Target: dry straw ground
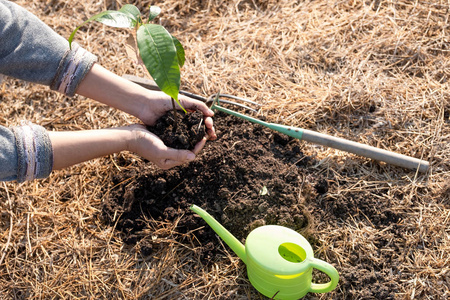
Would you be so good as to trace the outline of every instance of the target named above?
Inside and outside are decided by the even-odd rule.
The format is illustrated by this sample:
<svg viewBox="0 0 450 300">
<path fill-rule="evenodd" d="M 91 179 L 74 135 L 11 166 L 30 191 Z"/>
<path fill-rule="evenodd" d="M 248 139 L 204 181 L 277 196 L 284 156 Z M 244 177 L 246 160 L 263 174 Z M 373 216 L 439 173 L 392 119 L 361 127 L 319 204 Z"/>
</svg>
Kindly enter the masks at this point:
<svg viewBox="0 0 450 300">
<path fill-rule="evenodd" d="M 428 160 L 433 164 L 428 174 L 418 174 L 331 149 L 304 144 L 303 152 L 320 160 L 315 170 L 336 183 L 334 192 L 324 195 L 316 201 L 346 201 L 356 195 L 371 197 L 403 216 L 394 224 L 387 224 L 381 229 L 362 216 L 313 223 L 314 236 L 323 247 L 314 249 L 319 256 L 333 263 L 340 272 L 357 272 L 353 265 L 359 261 L 370 261 L 377 269 L 377 275 L 393 278 L 382 297 L 389 299 L 447 299 L 450 295 L 450 146 L 450 91 L 449 2 L 442 0 L 431 1 L 355 0 L 351 1 L 233 0 L 167 0 L 160 3 L 152 1 L 133 1 L 143 10 L 150 4 L 158 4 L 164 12 L 159 20 L 186 46 L 187 62 L 182 71 L 183 89 L 207 96 L 219 90 L 263 103 L 262 112 L 269 120 L 319 131 Z M 95 160 L 52 174 L 49 179 L 20 184 L 1 183 L 0 299 L 33 299 L 237 299 L 258 298 L 246 279 L 245 268 L 233 254 L 207 268 L 196 262 L 195 250 L 181 244 L 170 234 L 176 224 L 155 222 L 152 234 L 164 246 L 150 257 L 143 258 L 136 249 L 124 246 L 117 231 L 99 221 L 102 198 L 101 190 L 112 171 L 118 171 L 114 162 L 118 155 Z M 71 130 L 100 128 L 133 122 L 133 117 L 81 97 L 68 99 L 44 87 L 7 78 L 0 85 L 0 124 L 11 126 L 23 119 L 31 120 L 51 130 Z M 66 38 L 72 29 L 88 17 L 103 10 L 118 8 L 127 1 L 16 0 Z M 127 58 L 124 48 L 127 32 L 94 24 L 81 30 L 76 40 L 98 56 L 102 65 L 119 74 L 143 75 L 143 71 Z M 353 283 L 340 284 L 333 293 L 307 296 L 322 299 L 356 299 L 375 298 L 376 293 L 366 293 L 384 287 L 355 277 Z M 392 235 L 392 226 L 397 226 L 398 234 Z M 355 250 L 365 255 L 355 258 Z M 129 152 L 118 156 L 134 157 Z"/>
</svg>

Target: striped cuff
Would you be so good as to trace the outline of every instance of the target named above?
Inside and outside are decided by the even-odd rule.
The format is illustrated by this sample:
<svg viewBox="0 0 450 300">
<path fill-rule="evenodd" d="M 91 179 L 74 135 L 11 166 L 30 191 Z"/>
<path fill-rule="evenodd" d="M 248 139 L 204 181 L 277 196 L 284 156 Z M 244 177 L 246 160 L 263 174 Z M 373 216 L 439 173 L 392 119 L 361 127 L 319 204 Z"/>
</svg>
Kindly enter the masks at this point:
<svg viewBox="0 0 450 300">
<path fill-rule="evenodd" d="M 15 136 L 18 157 L 17 180 L 19 182 L 28 181 L 39 178 L 44 178 L 48 177 L 52 170 L 53 164 L 53 152 L 51 142 L 48 133 L 43 127 L 27 122 L 23 122 L 21 126 L 13 127 L 12 130 Z"/>
<path fill-rule="evenodd" d="M 51 90 L 56 90 L 65 95 L 73 97 L 80 83 L 89 71 L 94 63 L 97 61 L 97 57 L 81 47 L 76 43 L 72 43 L 72 49 L 68 49 L 60 63 L 56 76 L 50 86 Z"/>
</svg>

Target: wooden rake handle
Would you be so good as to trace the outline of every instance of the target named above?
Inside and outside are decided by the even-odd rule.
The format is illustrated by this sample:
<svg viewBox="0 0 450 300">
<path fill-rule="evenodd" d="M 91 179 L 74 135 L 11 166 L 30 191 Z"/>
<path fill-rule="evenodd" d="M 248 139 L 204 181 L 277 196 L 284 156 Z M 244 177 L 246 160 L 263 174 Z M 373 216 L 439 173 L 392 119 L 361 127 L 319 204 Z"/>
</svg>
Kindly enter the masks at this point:
<svg viewBox="0 0 450 300">
<path fill-rule="evenodd" d="M 426 172 L 429 167 L 429 162 L 419 159 L 378 148 L 360 143 L 341 138 L 336 137 L 321 133 L 296 127 L 287 126 L 279 124 L 266 122 L 228 109 L 220 106 L 216 98 L 211 108 L 224 112 L 249 121 L 255 123 L 262 125 L 279 132 L 301 140 L 304 140 L 309 142 L 344 151 L 383 162 L 409 169 L 416 170 L 420 172 Z"/>
<path fill-rule="evenodd" d="M 371 146 L 348 140 L 304 129 L 302 135 L 302 139 L 309 142 L 344 151 L 379 161 L 382 161 L 394 165 L 409 169 L 417 170 L 423 173 L 427 171 L 429 167 L 429 162 L 427 161 L 404 155 Z"/>
</svg>

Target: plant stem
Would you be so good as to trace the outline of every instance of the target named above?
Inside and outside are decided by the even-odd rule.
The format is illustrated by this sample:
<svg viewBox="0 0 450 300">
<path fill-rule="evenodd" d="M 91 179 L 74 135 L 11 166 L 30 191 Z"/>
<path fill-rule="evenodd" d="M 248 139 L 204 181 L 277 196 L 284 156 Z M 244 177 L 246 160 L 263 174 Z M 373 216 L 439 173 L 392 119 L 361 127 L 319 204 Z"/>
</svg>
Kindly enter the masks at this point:
<svg viewBox="0 0 450 300">
<path fill-rule="evenodd" d="M 175 100 L 172 98 L 171 98 L 173 110 L 174 120 L 175 123 L 173 128 L 173 132 L 176 132 L 177 131 L 178 121 L 178 116 L 177 111 L 175 105 Z"/>
</svg>

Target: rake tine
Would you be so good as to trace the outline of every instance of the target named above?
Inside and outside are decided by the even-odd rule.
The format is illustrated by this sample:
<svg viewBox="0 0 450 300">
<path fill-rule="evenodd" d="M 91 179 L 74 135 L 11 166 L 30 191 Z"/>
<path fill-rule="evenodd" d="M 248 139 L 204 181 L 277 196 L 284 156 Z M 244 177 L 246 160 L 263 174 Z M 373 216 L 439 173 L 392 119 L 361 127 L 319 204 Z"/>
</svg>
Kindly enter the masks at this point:
<svg viewBox="0 0 450 300">
<path fill-rule="evenodd" d="M 240 107 L 254 112 L 258 112 L 259 111 L 255 109 L 247 106 L 243 104 L 238 103 L 226 100 L 220 100 L 220 103 L 223 103 L 232 105 Z M 205 102 L 209 105 L 214 101 L 210 99 Z"/>
<path fill-rule="evenodd" d="M 208 104 L 215 101 L 222 103 L 234 105 L 243 108 L 254 112 L 258 112 L 258 110 L 242 104 L 236 102 L 220 99 L 219 101 L 219 97 L 223 97 L 230 98 L 243 101 L 249 103 L 253 104 L 259 107 L 261 106 L 261 105 L 255 102 L 246 99 L 231 95 L 218 93 L 213 95 L 208 99 L 206 103 Z"/>
<path fill-rule="evenodd" d="M 246 109 L 247 109 L 254 112 L 258 112 L 259 111 L 255 109 L 242 104 L 230 101 L 224 100 L 222 100 L 219 102 L 229 104 L 240 107 Z"/>
<path fill-rule="evenodd" d="M 224 97 L 233 99 L 238 100 L 245 102 L 250 103 L 252 104 L 260 107 L 262 105 L 260 104 L 255 102 L 247 99 L 231 95 L 227 94 L 219 94 L 219 97 Z M 224 101 L 222 100 L 221 100 L 222 102 Z"/>
</svg>

